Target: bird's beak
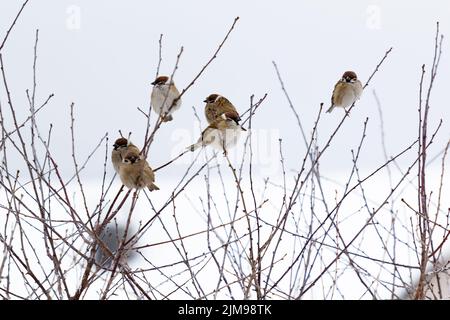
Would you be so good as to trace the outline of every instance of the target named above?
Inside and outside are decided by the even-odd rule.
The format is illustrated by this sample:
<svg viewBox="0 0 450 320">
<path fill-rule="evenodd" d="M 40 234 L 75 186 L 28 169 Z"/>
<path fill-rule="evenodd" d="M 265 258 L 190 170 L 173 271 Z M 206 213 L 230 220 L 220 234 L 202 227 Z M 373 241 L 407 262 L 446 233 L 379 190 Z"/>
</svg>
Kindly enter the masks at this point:
<svg viewBox="0 0 450 320">
<path fill-rule="evenodd" d="M 151 83 L 151 85 L 155 85 L 156 83 L 156 81 L 155 81 Z"/>
<path fill-rule="evenodd" d="M 207 103 L 208 102 L 206 98 L 203 102 Z"/>
</svg>

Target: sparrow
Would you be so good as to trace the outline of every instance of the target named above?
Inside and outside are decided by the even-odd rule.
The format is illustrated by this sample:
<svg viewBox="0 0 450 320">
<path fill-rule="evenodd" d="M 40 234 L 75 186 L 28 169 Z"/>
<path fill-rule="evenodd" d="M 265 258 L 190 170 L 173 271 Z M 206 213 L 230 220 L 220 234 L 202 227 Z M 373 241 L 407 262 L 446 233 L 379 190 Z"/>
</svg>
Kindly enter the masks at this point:
<svg viewBox="0 0 450 320">
<path fill-rule="evenodd" d="M 151 83 L 153 87 L 151 95 L 151 104 L 155 112 L 162 117 L 162 122 L 167 122 L 173 120 L 172 113 L 181 107 L 181 99 L 176 100 L 179 96 L 180 94 L 173 81 L 171 79 L 169 82 L 169 77 L 165 76 L 158 76 L 155 81 Z M 173 104 L 176 99 L 174 106 Z"/>
<path fill-rule="evenodd" d="M 199 148 L 209 145 L 224 151 L 226 153 L 227 149 L 234 146 L 237 142 L 240 136 L 241 131 L 247 131 L 237 123 L 235 119 L 229 118 L 223 113 L 220 117 L 213 122 L 202 132 L 200 137 L 196 143 L 186 148 L 191 151 L 194 151 Z"/>
<path fill-rule="evenodd" d="M 135 145 L 130 142 L 125 138 L 122 137 L 117 139 L 113 145 L 113 149 L 111 154 L 111 158 L 114 169 L 117 173 L 119 173 L 119 169 L 123 159 L 125 155 L 128 151 L 132 150 L 140 154 L 140 150 Z"/>
<path fill-rule="evenodd" d="M 341 79 L 337 82 L 334 88 L 331 100 L 331 107 L 325 112 L 329 113 L 336 107 L 346 108 L 352 105 L 355 101 L 359 99 L 362 93 L 363 89 L 361 82 L 357 78 L 356 72 L 350 71 L 346 71 L 343 75 Z"/>
<path fill-rule="evenodd" d="M 224 114 L 227 116 L 225 117 L 234 120 L 238 124 L 241 119 L 236 109 L 232 103 L 226 98 L 220 95 L 216 94 L 211 94 L 203 101 L 206 102 L 205 109 L 205 116 L 209 124 L 213 124 L 218 118 Z"/>
<path fill-rule="evenodd" d="M 147 187 L 150 191 L 159 190 L 159 188 L 154 184 L 155 176 L 153 171 L 144 157 L 134 150 L 129 150 L 125 155 L 120 166 L 119 171 L 119 175 L 121 180 L 124 185 L 131 189 L 141 189 Z"/>
</svg>

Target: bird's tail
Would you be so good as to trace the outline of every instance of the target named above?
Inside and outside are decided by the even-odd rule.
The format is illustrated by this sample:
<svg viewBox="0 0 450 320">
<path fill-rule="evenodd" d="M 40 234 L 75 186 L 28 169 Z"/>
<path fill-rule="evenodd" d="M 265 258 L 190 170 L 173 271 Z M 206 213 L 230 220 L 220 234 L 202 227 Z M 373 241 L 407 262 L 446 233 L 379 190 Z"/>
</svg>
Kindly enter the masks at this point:
<svg viewBox="0 0 450 320">
<path fill-rule="evenodd" d="M 148 185 L 148 189 L 151 191 L 160 190 L 160 188 L 156 185 L 154 183 L 150 183 L 152 184 Z"/>
<path fill-rule="evenodd" d="M 326 112 L 326 113 L 330 113 L 334 108 L 336 106 L 332 105 L 330 107 Z"/>
<path fill-rule="evenodd" d="M 162 117 L 162 121 L 164 122 L 168 122 L 173 120 L 173 116 L 169 114 L 167 115 Z"/>
</svg>

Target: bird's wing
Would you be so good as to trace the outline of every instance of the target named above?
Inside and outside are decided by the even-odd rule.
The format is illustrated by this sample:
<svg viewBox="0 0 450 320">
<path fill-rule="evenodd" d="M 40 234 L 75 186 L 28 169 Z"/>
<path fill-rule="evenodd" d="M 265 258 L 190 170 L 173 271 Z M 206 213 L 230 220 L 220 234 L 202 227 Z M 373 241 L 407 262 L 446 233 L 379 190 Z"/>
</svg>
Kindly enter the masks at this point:
<svg viewBox="0 0 450 320">
<path fill-rule="evenodd" d="M 181 95 L 180 94 L 179 91 L 175 85 L 173 84 L 171 87 L 171 91 L 177 96 Z"/>
<path fill-rule="evenodd" d="M 239 114 L 234 106 L 229 100 L 224 97 L 221 97 L 216 101 L 218 109 L 220 110 L 220 114 L 219 115 L 225 114 L 227 118 L 232 119 L 237 122 L 241 120 Z"/>
<path fill-rule="evenodd" d="M 354 83 L 353 89 L 355 94 L 356 99 L 359 99 L 361 96 L 363 89 L 362 83 L 358 80 Z"/>
<path fill-rule="evenodd" d="M 331 100 L 331 107 L 335 106 L 334 105 L 336 92 L 337 92 L 338 84 L 339 86 L 340 81 L 338 81 L 335 85 L 332 93 Z"/>
<path fill-rule="evenodd" d="M 345 91 L 346 83 L 344 83 L 340 81 L 338 81 L 335 86 L 333 91 L 332 100 L 332 105 L 336 106 L 340 106 L 342 103 L 343 97 L 345 93 Z"/>
<path fill-rule="evenodd" d="M 155 181 L 155 176 L 153 171 L 150 166 L 149 166 L 147 162 L 144 168 L 143 172 L 150 181 L 153 182 Z"/>
<path fill-rule="evenodd" d="M 178 90 L 174 84 L 173 83 L 170 87 L 170 94 L 172 99 L 174 99 L 178 98 L 180 94 Z M 181 103 L 181 99 L 180 98 L 177 102 L 177 104 L 180 104 Z"/>
<path fill-rule="evenodd" d="M 236 111 L 229 111 L 222 114 L 228 119 L 234 120 L 237 124 L 238 124 L 241 119 L 239 115 Z"/>
</svg>

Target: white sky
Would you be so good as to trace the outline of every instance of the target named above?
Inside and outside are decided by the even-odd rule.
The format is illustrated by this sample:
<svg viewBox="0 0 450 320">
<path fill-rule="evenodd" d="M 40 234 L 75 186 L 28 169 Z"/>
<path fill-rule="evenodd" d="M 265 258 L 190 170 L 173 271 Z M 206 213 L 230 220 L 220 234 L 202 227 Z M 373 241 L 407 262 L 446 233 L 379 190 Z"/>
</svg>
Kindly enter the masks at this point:
<svg viewBox="0 0 450 320">
<path fill-rule="evenodd" d="M 194 105 L 203 120 L 203 100 L 209 93 L 218 92 L 229 98 L 240 111 L 248 108 L 250 95 L 270 94 L 254 120 L 255 134 L 262 137 L 269 135 L 263 142 L 276 147 L 278 137 L 283 138 L 288 164 L 296 166 L 299 154 L 303 155 L 305 148 L 299 137 L 295 121 L 282 93 L 271 62 L 277 61 L 289 93 L 306 129 L 310 132 L 320 101 L 328 105 L 334 84 L 346 69 L 355 70 L 364 83 L 388 47 L 394 46 L 393 52 L 374 79 L 338 136 L 327 157 L 323 158 L 322 168 L 339 171 L 351 162 L 350 148 L 356 148 L 364 119 L 369 116 L 367 140 L 372 149 L 363 155 L 362 165 L 372 167 L 382 161 L 378 113 L 372 93 L 374 88 L 382 101 L 388 152 L 391 156 L 416 137 L 418 89 L 421 64 L 431 65 L 436 21 L 441 20 L 441 32 L 449 34 L 450 3 L 446 1 L 251 1 L 165 1 L 156 3 L 149 1 L 88 1 L 30 1 L 3 52 L 13 96 L 19 113 L 29 112 L 24 91 L 32 86 L 31 69 L 35 29 L 40 29 L 38 68 L 38 97 L 41 102 L 50 93 L 55 93 L 54 101 L 40 114 L 41 129 L 46 133 L 49 122 L 54 124 L 53 151 L 62 164 L 69 160 L 68 143 L 69 103 L 76 102 L 77 146 L 81 156 L 86 155 L 107 131 L 114 140 L 119 128 L 124 132 L 132 131 L 136 144 L 142 144 L 145 120 L 136 108 L 147 106 L 158 57 L 158 37 L 164 33 L 162 74 L 171 74 L 180 46 L 185 46 L 175 81 L 180 89 L 184 88 L 210 57 L 237 15 L 241 18 L 230 38 L 217 58 L 183 99 L 183 106 L 173 121 L 160 130 L 149 158 L 155 166 L 163 163 L 197 137 L 198 129 L 192 110 Z M 448 42 L 444 41 L 444 52 L 432 102 L 431 127 L 435 126 L 439 118 L 445 118 L 448 98 L 447 84 L 450 80 L 448 52 Z M 20 5 L 19 1 L 3 0 L 0 6 L 0 34 L 4 34 Z M 319 130 L 319 143 L 323 143 L 342 116 L 341 109 L 331 114 L 325 114 Z M 445 121 L 435 151 L 441 150 L 450 132 L 449 126 Z M 88 172 L 91 177 L 96 173 L 103 159 L 101 151 Z M 174 165 L 168 174 L 177 176 L 184 165 Z M 277 148 L 272 152 L 262 156 L 278 162 Z"/>
</svg>

